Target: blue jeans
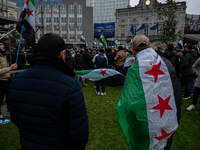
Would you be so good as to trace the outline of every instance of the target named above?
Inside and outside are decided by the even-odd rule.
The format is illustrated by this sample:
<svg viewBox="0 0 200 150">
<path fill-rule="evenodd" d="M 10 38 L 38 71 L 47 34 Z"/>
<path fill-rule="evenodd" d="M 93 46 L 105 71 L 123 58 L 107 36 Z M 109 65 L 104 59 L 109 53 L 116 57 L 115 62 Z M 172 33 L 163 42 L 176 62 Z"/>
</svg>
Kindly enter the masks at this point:
<svg viewBox="0 0 200 150">
<path fill-rule="evenodd" d="M 189 86 L 190 90 L 190 94 L 192 94 L 194 91 L 196 78 L 195 77 L 191 77 L 190 84 L 190 88 Z"/>
</svg>

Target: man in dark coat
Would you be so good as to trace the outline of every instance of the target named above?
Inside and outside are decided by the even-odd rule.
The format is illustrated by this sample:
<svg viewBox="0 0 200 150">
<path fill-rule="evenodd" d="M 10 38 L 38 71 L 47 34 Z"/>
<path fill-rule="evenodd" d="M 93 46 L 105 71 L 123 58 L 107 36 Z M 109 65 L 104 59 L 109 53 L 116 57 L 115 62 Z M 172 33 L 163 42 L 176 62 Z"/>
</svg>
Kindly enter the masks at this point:
<svg viewBox="0 0 200 150">
<path fill-rule="evenodd" d="M 163 57 L 167 59 L 171 62 L 175 69 L 176 70 L 178 70 L 179 66 L 178 56 L 176 54 L 173 50 L 174 50 L 174 48 L 173 44 L 168 44 L 168 48 L 166 52 L 164 54 L 163 52 Z"/>
<path fill-rule="evenodd" d="M 185 87 L 185 91 L 183 97 L 181 98 L 186 99 L 188 99 L 190 96 L 190 85 L 192 82 L 192 77 L 191 77 L 194 73 L 193 69 L 192 68 L 192 67 L 195 62 L 197 57 L 197 53 L 194 51 L 192 51 L 192 47 L 189 43 L 185 48 L 186 54 L 185 53 L 183 61 L 180 67 L 181 73 L 182 73 Z"/>
<path fill-rule="evenodd" d="M 86 48 L 82 54 L 83 67 L 85 71 L 86 70 L 91 69 L 92 60 L 90 54 L 88 53 L 88 49 Z"/>
<path fill-rule="evenodd" d="M 63 61 L 65 58 L 65 44 L 63 40 L 59 35 L 48 33 L 41 37 L 38 43 L 38 49 L 39 53 L 31 57 L 31 68 L 17 75 L 13 80 L 9 88 L 9 96 L 11 120 L 19 129 L 20 137 L 20 141 L 23 149 L 28 150 L 84 150 L 88 139 L 88 119 L 85 106 L 83 93 L 82 92 L 80 86 L 74 78 L 75 74 L 71 68 Z"/>
</svg>

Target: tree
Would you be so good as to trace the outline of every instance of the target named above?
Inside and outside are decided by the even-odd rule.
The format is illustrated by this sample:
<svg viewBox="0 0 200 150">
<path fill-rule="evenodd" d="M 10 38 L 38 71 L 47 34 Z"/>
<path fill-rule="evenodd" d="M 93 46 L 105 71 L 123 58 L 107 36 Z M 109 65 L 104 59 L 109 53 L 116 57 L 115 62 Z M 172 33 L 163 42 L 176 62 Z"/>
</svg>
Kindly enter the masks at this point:
<svg viewBox="0 0 200 150">
<path fill-rule="evenodd" d="M 14 31 L 10 34 L 10 38 L 11 46 L 14 46 L 12 47 L 16 46 L 16 42 L 17 44 L 20 38 L 20 36 L 16 30 Z"/>
<path fill-rule="evenodd" d="M 177 2 L 176 4 L 175 0 L 166 0 L 167 6 L 165 7 L 160 7 L 157 9 L 158 13 L 158 17 L 163 18 L 161 19 L 165 18 L 164 19 L 162 26 L 160 30 L 161 31 L 160 34 L 162 42 L 167 44 L 176 40 L 178 36 L 180 37 L 182 36 L 182 32 L 180 29 L 177 33 L 176 31 L 178 22 L 176 20 L 176 14 L 175 16 L 177 9 L 178 11 Z"/>
</svg>

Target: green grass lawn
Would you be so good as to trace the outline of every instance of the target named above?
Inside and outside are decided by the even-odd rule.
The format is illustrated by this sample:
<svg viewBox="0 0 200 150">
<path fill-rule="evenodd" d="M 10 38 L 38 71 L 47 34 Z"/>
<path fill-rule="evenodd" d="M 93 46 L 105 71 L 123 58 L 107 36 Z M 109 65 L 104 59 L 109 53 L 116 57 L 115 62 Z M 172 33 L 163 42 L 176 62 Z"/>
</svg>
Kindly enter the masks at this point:
<svg viewBox="0 0 200 150">
<path fill-rule="evenodd" d="M 107 95 L 105 96 L 100 96 L 95 94 L 96 90 L 95 90 L 93 82 L 88 82 L 88 87 L 82 87 L 83 92 L 85 97 L 85 101 L 87 109 L 87 113 L 89 118 L 89 139 L 85 150 L 127 150 L 128 148 L 125 139 L 117 121 L 116 114 L 116 106 L 121 94 L 122 87 L 106 87 L 106 91 Z M 181 121 L 177 131 L 175 133 L 173 138 L 173 142 L 170 150 L 200 150 L 200 106 L 200 102 L 198 102 L 196 110 L 191 111 L 187 111 L 186 108 L 191 104 L 192 98 L 188 100 L 183 100 L 182 105 L 182 110 Z M 18 130 L 13 123 L 10 123 L 5 125 L 0 125 L 0 150 L 19 150 L 21 147 L 19 141 L 19 137 Z"/>
</svg>

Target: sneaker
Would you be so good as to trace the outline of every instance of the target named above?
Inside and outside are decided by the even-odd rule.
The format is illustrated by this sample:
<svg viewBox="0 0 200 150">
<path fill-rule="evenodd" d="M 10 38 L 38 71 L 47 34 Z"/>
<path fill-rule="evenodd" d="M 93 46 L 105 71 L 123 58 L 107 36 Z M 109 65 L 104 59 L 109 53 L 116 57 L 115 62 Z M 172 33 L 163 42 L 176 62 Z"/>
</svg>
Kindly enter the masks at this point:
<svg viewBox="0 0 200 150">
<path fill-rule="evenodd" d="M 86 87 L 87 87 L 87 84 L 85 83 L 81 84 Z"/>
<path fill-rule="evenodd" d="M 193 105 L 191 105 L 186 109 L 190 111 L 193 109 L 195 109 L 195 106 Z"/>
<path fill-rule="evenodd" d="M 7 111 L 7 116 L 10 116 L 10 111 Z"/>
<path fill-rule="evenodd" d="M 0 119 L 4 118 L 3 117 L 2 113 L 1 115 L 0 113 Z"/>
<path fill-rule="evenodd" d="M 181 98 L 187 100 L 189 98 L 187 97 L 182 96 L 184 97 Z"/>
<path fill-rule="evenodd" d="M 96 88 L 96 86 L 93 87 Z"/>
<path fill-rule="evenodd" d="M 100 95 L 100 92 L 96 92 L 97 95 Z"/>
<path fill-rule="evenodd" d="M 0 124 L 6 124 L 12 122 L 10 120 L 6 119 L 0 119 Z"/>
<path fill-rule="evenodd" d="M 105 92 L 103 93 L 102 91 L 101 94 L 102 96 L 107 94 Z"/>
</svg>

